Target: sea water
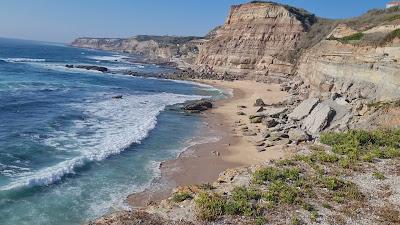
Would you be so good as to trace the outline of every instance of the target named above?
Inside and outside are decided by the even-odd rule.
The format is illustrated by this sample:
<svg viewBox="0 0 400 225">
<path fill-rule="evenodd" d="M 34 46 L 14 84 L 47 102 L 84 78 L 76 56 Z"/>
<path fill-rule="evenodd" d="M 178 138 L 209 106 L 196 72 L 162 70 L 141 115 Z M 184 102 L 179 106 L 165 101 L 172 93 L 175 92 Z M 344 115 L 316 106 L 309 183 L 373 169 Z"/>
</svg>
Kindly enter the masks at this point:
<svg viewBox="0 0 400 225">
<path fill-rule="evenodd" d="M 38 224 L 81 224 L 109 212 L 127 207 L 123 201 L 127 195 L 144 189 L 159 174 L 158 167 L 161 161 L 173 158 L 187 146 L 204 124 L 197 115 L 189 115 L 179 110 L 181 104 L 189 100 L 194 100 L 206 97 L 220 97 L 222 92 L 209 86 L 186 82 L 135 77 L 117 74 L 119 70 L 131 70 L 140 73 L 157 73 L 173 69 L 150 64 L 130 63 L 130 59 L 138 56 L 127 55 L 75 48 L 57 44 L 4 39 L 0 39 L 0 224 L 5 225 Z M 115 74 L 104 73 L 79 69 L 66 68 L 65 64 L 93 65 L 104 66 L 111 69 Z M 123 95 L 122 99 L 111 98 L 117 95 Z"/>
</svg>

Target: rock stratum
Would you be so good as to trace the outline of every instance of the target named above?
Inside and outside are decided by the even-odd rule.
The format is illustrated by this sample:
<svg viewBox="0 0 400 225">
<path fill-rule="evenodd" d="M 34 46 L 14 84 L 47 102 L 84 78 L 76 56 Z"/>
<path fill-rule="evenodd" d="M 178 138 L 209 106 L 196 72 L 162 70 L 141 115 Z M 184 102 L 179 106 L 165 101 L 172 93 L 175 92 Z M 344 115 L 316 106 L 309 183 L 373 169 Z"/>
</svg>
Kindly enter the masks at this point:
<svg viewBox="0 0 400 225">
<path fill-rule="evenodd" d="M 215 36 L 203 44 L 198 55 L 195 66 L 199 68 L 208 68 L 217 73 L 229 73 L 245 75 L 260 75 L 264 76 L 285 75 L 293 74 L 294 66 L 289 57 L 285 57 L 293 53 L 302 38 L 316 20 L 315 16 L 305 11 L 274 3 L 261 3 L 254 3 L 232 6 L 228 17 L 224 25 L 215 31 Z"/>
</svg>

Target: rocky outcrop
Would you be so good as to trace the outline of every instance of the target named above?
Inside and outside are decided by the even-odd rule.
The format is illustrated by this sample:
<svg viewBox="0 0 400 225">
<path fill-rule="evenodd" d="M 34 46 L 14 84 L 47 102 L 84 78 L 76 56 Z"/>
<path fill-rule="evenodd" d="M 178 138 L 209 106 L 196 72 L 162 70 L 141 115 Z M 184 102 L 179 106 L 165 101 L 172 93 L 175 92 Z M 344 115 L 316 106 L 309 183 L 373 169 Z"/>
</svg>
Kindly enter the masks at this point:
<svg viewBox="0 0 400 225">
<path fill-rule="evenodd" d="M 291 7 L 269 2 L 253 2 L 251 3 L 232 6 L 228 17 L 224 25 L 215 32 L 214 36 L 200 47 L 200 52 L 196 61 L 196 65 L 200 71 L 205 68 L 210 69 L 217 73 L 248 74 L 248 77 L 252 75 L 261 75 L 278 76 L 292 74 L 294 67 L 288 58 L 279 58 L 278 56 L 293 51 L 301 38 L 315 19 L 314 16 L 308 13 Z"/>
<path fill-rule="evenodd" d="M 100 66 L 88 65 L 76 65 L 68 64 L 64 67 L 68 68 L 73 69 L 73 68 L 80 69 L 92 70 L 102 72 L 104 73 L 109 72 L 108 68 Z"/>
</svg>

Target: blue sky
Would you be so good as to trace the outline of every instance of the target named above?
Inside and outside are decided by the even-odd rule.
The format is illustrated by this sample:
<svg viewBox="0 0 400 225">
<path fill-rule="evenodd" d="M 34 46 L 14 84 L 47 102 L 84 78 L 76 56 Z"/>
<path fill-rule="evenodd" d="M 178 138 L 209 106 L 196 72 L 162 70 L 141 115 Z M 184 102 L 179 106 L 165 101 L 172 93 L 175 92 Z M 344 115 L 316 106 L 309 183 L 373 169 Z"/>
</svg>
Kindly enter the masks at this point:
<svg viewBox="0 0 400 225">
<path fill-rule="evenodd" d="M 11 37 L 25 39 L 59 42 L 69 42 L 76 37 L 84 36 L 107 37 L 127 37 L 139 34 L 174 35 L 203 35 L 212 28 L 224 22 L 230 5 L 249 2 L 245 0 L 0 0 L 0 37 Z M 383 8 L 388 0 L 276 0 L 279 2 L 303 8 L 320 16 L 330 18 L 344 18 L 356 16 L 373 8 Z"/>
</svg>

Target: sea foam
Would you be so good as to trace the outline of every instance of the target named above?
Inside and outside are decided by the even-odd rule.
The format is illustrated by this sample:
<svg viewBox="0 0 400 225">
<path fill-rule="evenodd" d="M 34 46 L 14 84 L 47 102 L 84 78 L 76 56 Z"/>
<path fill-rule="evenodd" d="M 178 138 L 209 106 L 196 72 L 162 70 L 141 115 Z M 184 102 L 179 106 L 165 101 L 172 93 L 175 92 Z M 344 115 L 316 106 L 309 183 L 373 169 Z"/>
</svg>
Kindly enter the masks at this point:
<svg viewBox="0 0 400 225">
<path fill-rule="evenodd" d="M 162 110 L 167 106 L 182 103 L 189 100 L 194 100 L 203 98 L 205 96 L 189 95 L 183 95 L 167 93 L 123 96 L 123 99 L 114 99 L 108 98 L 102 101 L 82 104 L 75 104 L 70 106 L 84 111 L 86 120 L 76 120 L 73 126 L 66 130 L 58 131 L 54 131 L 50 138 L 46 139 L 45 144 L 56 147 L 58 151 L 66 151 L 75 153 L 77 155 L 52 166 L 37 170 L 16 179 L 7 185 L 2 187 L 1 190 L 7 190 L 25 187 L 49 185 L 60 180 L 67 174 L 74 174 L 78 168 L 83 166 L 88 163 L 95 161 L 101 161 L 112 155 L 119 154 L 134 143 L 140 143 L 157 124 L 157 117 Z"/>
<path fill-rule="evenodd" d="M 110 56 L 87 56 L 87 58 L 95 60 L 104 61 L 118 62 L 122 62 L 129 58 L 129 57 L 121 55 L 114 55 Z"/>
<path fill-rule="evenodd" d="M 11 63 L 17 63 L 34 62 L 44 62 L 47 60 L 43 59 L 29 58 L 0 58 L 0 60 Z"/>
</svg>

